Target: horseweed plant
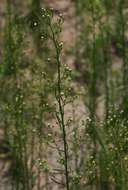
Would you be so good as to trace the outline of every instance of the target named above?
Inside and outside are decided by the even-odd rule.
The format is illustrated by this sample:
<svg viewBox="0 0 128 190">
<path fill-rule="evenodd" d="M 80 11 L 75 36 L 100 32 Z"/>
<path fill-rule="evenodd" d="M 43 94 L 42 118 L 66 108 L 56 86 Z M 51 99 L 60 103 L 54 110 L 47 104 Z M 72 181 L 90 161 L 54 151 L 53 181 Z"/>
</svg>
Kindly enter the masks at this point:
<svg viewBox="0 0 128 190">
<path fill-rule="evenodd" d="M 127 144 L 128 140 L 127 123 L 127 45 L 127 8 L 124 0 L 113 1 L 87 0 L 86 3 L 82 0 L 74 1 L 76 25 L 76 45 L 72 51 L 74 59 L 74 73 L 63 60 L 63 43 L 60 39 L 63 21 L 62 15 L 54 14 L 55 11 L 51 8 L 40 8 L 40 1 L 32 1 L 29 5 L 29 12 L 25 15 L 20 16 L 15 12 L 13 3 L 9 0 L 7 0 L 6 19 L 4 33 L 4 44 L 3 63 L 0 67 L 0 83 L 1 87 L 0 102 L 1 103 L 0 112 L 1 125 L 10 144 L 14 161 L 14 165 L 12 171 L 12 189 L 17 190 L 33 190 L 52 189 L 83 190 L 87 189 L 106 190 L 124 190 L 128 189 L 128 155 Z M 83 102 L 80 108 L 75 104 Z"/>
</svg>

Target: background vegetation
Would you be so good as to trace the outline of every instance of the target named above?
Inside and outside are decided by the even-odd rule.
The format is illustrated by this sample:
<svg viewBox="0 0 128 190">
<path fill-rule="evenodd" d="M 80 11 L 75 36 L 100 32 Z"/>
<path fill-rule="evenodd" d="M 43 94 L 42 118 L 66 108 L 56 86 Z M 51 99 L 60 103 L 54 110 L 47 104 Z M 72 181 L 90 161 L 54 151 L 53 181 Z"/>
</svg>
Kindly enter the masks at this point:
<svg viewBox="0 0 128 190">
<path fill-rule="evenodd" d="M 1 130 L 4 130 L 4 138 L 8 141 L 10 149 L 5 150 L 13 161 L 13 165 L 10 169 L 11 181 L 11 189 L 14 190 L 55 190 L 59 189 L 74 190 L 127 190 L 128 186 L 128 119 L 128 99 L 127 95 L 128 89 L 128 77 L 127 73 L 128 67 L 128 39 L 127 19 L 128 15 L 127 2 L 120 0 L 113 1 L 109 0 L 74 0 L 72 4 L 74 11 L 74 18 L 75 39 L 73 47 L 65 47 L 65 45 L 61 40 L 61 35 L 65 19 L 59 9 L 50 7 L 45 1 L 36 0 L 26 1 L 27 9 L 21 10 L 20 5 L 10 0 L 6 0 L 6 9 L 4 19 L 4 27 L 0 34 L 3 36 L 3 44 L 1 53 L 2 59 L 0 67 L 0 85 L 1 89 L 0 98 L 0 124 Z M 72 59 L 74 64 L 68 64 L 67 59 Z"/>
</svg>

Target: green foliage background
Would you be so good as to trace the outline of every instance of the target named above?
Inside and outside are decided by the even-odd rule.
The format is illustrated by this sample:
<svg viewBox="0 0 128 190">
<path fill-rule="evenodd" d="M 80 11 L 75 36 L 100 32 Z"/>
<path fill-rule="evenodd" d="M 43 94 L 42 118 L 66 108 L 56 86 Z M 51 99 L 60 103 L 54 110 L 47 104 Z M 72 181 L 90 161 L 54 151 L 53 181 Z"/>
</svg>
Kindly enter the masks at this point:
<svg viewBox="0 0 128 190">
<path fill-rule="evenodd" d="M 128 15 L 127 4 L 124 0 L 108 1 L 110 0 L 79 0 L 73 1 L 76 37 L 74 48 L 67 48 L 64 52 L 60 36 L 63 24 L 65 21 L 59 10 L 49 7 L 45 2 L 38 0 L 26 1 L 27 9 L 23 10 L 20 9 L 20 4 L 16 4 L 10 0 L 6 0 L 5 25 L 1 33 L 3 37 L 2 58 L 2 62 L 0 66 L 0 85 L 1 89 L 0 98 L 0 117 L 1 121 L 0 126 L 4 131 L 5 139 L 9 141 L 14 164 L 11 170 L 12 182 L 12 189 L 19 190 L 45 189 L 50 190 L 54 189 L 81 190 L 126 190 L 128 187 L 128 150 L 127 146 L 128 140 L 127 120 L 128 108 L 127 85 L 128 81 L 127 72 L 128 52 L 127 54 L 128 42 L 127 19 Z M 72 56 L 74 60 L 73 67 L 64 62 L 63 53 L 65 57 Z M 83 114 L 78 106 L 82 101 Z"/>
</svg>

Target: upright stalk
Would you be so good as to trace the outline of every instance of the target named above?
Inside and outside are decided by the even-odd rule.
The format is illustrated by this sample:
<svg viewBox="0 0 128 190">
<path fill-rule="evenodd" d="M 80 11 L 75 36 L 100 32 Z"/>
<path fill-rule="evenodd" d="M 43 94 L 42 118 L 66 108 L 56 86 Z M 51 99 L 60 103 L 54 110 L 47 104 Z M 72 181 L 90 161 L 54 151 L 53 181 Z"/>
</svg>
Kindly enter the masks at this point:
<svg viewBox="0 0 128 190">
<path fill-rule="evenodd" d="M 123 80 L 122 78 L 123 82 L 123 103 L 125 106 L 127 99 L 127 91 L 128 93 L 127 84 L 127 59 L 126 54 L 125 39 L 125 22 L 124 18 L 123 11 L 124 0 L 121 0 L 118 6 L 119 6 L 119 12 L 120 20 L 121 30 L 120 28 L 121 32 L 120 30 L 121 34 L 121 44 L 122 48 L 121 46 L 122 51 L 123 61 L 123 68 L 122 66 L 123 72 Z"/>
<path fill-rule="evenodd" d="M 66 181 L 66 188 L 67 190 L 71 189 L 69 187 L 69 181 L 68 164 L 68 152 L 67 141 L 66 130 L 64 118 L 64 109 L 62 97 L 61 92 L 62 92 L 61 85 L 62 87 L 61 74 L 61 64 L 60 57 L 61 49 L 60 45 L 57 40 L 53 29 L 51 23 L 50 24 L 50 28 L 52 35 L 53 45 L 54 43 L 56 53 L 57 69 L 57 87 L 56 94 L 57 92 L 56 99 L 58 103 L 59 109 L 59 124 L 62 129 L 63 140 L 64 156 L 65 175 Z"/>
<path fill-rule="evenodd" d="M 92 0 L 91 3 L 91 10 L 92 26 L 92 47 L 91 64 L 92 74 L 91 78 L 90 93 L 90 116 L 91 120 L 90 125 L 92 134 L 93 144 L 93 154 L 94 160 L 96 160 L 97 154 L 97 139 L 96 118 L 96 94 L 97 86 L 96 88 L 97 82 L 97 66 L 96 47 L 96 17 L 95 8 L 95 4 Z M 95 187 L 97 190 L 98 180 L 98 172 L 96 168 L 95 170 Z"/>
</svg>

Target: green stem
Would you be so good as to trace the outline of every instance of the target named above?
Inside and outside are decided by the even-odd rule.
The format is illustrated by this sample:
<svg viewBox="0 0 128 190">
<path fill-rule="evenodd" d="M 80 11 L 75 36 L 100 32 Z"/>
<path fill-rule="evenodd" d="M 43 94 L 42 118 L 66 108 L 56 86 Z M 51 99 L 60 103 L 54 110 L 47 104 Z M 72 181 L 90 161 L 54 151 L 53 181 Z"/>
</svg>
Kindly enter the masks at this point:
<svg viewBox="0 0 128 190">
<path fill-rule="evenodd" d="M 65 171 L 66 185 L 67 190 L 71 189 L 69 187 L 69 180 L 68 165 L 68 154 L 67 139 L 65 126 L 64 117 L 64 110 L 61 97 L 61 68 L 60 53 L 60 48 L 55 36 L 53 29 L 51 25 L 51 22 L 50 24 L 50 29 L 52 33 L 52 39 L 56 50 L 56 54 L 57 68 L 58 79 L 57 88 L 58 95 L 57 100 L 59 106 L 60 120 L 61 121 L 60 126 L 62 127 L 63 139 L 64 156 L 65 161 L 64 163 L 65 167 Z"/>
</svg>

